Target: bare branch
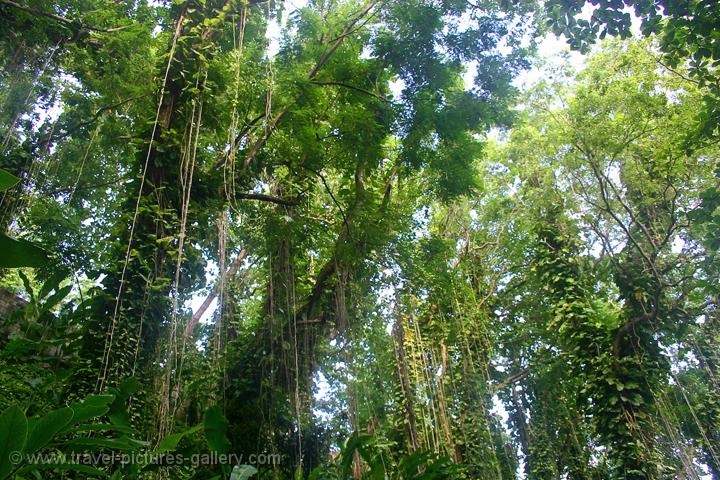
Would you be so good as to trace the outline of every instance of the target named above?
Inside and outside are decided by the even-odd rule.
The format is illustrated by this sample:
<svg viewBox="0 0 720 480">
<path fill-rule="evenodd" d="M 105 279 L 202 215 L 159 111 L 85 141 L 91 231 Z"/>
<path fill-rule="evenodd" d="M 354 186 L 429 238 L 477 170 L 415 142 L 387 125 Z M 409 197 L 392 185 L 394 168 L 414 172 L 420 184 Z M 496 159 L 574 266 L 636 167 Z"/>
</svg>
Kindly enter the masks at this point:
<svg viewBox="0 0 720 480">
<path fill-rule="evenodd" d="M 199 308 L 194 312 L 184 331 L 184 338 L 186 339 L 191 336 L 193 331 L 206 311 L 218 295 L 219 295 L 221 286 L 219 280 L 214 286 Z M 236 274 L 246 255 L 246 250 L 242 249 L 226 273 L 226 277 L 231 277 Z"/>
<path fill-rule="evenodd" d="M 514 384 L 528 376 L 530 372 L 529 368 L 508 377 L 494 386 L 493 391 L 497 392 L 498 391 Z"/>
<path fill-rule="evenodd" d="M 255 200 L 289 206 L 294 206 L 299 205 L 300 201 L 300 195 L 292 199 L 287 199 L 271 195 L 256 193 L 242 193 L 236 195 L 236 198 L 242 199 Z"/>
<path fill-rule="evenodd" d="M 314 174 L 320 178 L 326 190 L 335 204 L 339 210 L 346 228 L 348 235 L 350 235 L 350 225 L 347 217 L 342 207 L 334 195 L 325 178 L 320 172 L 313 169 L 309 167 L 303 165 L 303 168 L 309 171 Z"/>
</svg>

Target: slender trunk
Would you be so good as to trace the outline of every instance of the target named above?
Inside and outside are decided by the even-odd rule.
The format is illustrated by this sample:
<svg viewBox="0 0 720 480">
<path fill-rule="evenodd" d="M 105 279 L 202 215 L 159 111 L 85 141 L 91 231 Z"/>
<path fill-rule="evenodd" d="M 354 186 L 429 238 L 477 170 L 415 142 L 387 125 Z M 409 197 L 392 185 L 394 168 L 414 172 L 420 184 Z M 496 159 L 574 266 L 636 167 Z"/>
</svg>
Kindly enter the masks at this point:
<svg viewBox="0 0 720 480">
<path fill-rule="evenodd" d="M 441 370 L 438 379 L 438 404 L 439 415 L 447 449 L 455 462 L 459 464 L 460 460 L 459 453 L 455 447 L 447 409 L 447 403 L 445 395 L 445 376 L 447 372 L 448 365 L 447 358 L 447 347 L 444 338 L 441 341 Z"/>
<path fill-rule="evenodd" d="M 398 370 L 405 406 L 407 424 L 407 434 L 410 450 L 413 452 L 417 450 L 419 446 L 417 434 L 415 413 L 414 410 L 414 396 L 412 393 L 405 350 L 405 335 L 400 312 L 396 311 L 394 327 L 393 328 L 393 336 L 395 341 Z"/>
<path fill-rule="evenodd" d="M 359 432 L 358 412 L 357 403 L 357 395 L 351 379 L 350 380 L 349 374 L 346 380 L 348 395 L 348 414 L 352 432 Z M 352 473 L 354 480 L 360 480 L 362 477 L 362 466 L 360 454 L 357 449 L 353 453 Z M 349 372 L 352 364 L 352 360 L 350 356 L 349 349 L 345 348 L 344 353 L 345 363 Z"/>
<path fill-rule="evenodd" d="M 530 453 L 530 445 L 531 439 L 523 405 L 517 391 L 514 387 L 510 387 L 511 395 L 511 400 L 514 410 L 511 415 L 518 428 L 518 432 L 522 450 L 526 458 L 526 472 L 530 471 L 529 465 Z"/>
</svg>

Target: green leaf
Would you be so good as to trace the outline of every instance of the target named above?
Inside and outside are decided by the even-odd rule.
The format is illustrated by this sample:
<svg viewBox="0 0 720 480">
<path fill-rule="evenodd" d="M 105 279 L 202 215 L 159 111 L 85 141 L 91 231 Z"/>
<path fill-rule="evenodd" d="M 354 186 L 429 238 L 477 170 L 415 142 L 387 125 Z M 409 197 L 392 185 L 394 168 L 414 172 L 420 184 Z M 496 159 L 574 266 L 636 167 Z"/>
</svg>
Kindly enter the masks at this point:
<svg viewBox="0 0 720 480">
<path fill-rule="evenodd" d="M 183 432 L 169 435 L 163 438 L 160 442 L 156 450 L 156 453 L 161 453 L 173 451 L 176 449 L 181 439 L 186 436 L 195 433 L 203 427 L 203 424 L 199 424 Z"/>
<path fill-rule="evenodd" d="M 25 273 L 21 270 L 22 271 L 18 271 L 18 275 L 21 279 L 26 292 L 30 296 L 31 300 L 35 301 L 34 291 L 32 287 L 32 283 Z"/>
<path fill-rule="evenodd" d="M 174 451 L 182 438 L 185 436 L 184 433 L 177 433 L 175 434 L 167 435 L 161 440 L 156 450 L 156 453 L 162 453 L 167 452 Z"/>
<path fill-rule="evenodd" d="M 105 448 L 114 449 L 122 451 L 135 451 L 147 444 L 147 442 L 133 439 L 129 437 L 114 438 L 84 437 L 69 440 L 63 444 L 70 447 L 93 448 Z"/>
<path fill-rule="evenodd" d="M 219 406 L 211 406 L 206 410 L 204 425 L 206 439 L 210 450 L 223 454 L 227 454 L 230 447 L 230 443 L 226 437 L 226 432 L 228 423 Z"/>
<path fill-rule="evenodd" d="M 347 438 L 341 452 L 342 465 L 345 469 L 349 469 L 353 459 L 353 455 L 356 450 L 361 451 L 372 441 L 373 437 L 367 434 L 360 434 L 356 432 Z"/>
<path fill-rule="evenodd" d="M 2 256 L 0 256 L 0 268 L 8 268 L 31 267 L 35 268 L 44 266 L 48 261 L 48 255 L 46 251 L 27 241 L 19 239 L 15 239 L 0 233 L 0 252 L 2 252 Z"/>
<path fill-rule="evenodd" d="M 64 270 L 55 273 L 45 281 L 40 291 L 39 296 L 40 299 L 44 298 L 53 290 L 57 290 L 59 286 L 62 282 L 68 276 L 68 272 Z"/>
<path fill-rule="evenodd" d="M 4 192 L 12 187 L 21 180 L 3 169 L 0 169 L 0 192 Z"/>
<path fill-rule="evenodd" d="M 47 299 L 43 305 L 43 311 L 49 311 L 65 298 L 71 291 L 73 286 L 71 285 L 67 285 L 58 290 L 51 296 Z"/>
<path fill-rule="evenodd" d="M 71 422 L 74 415 L 73 409 L 66 407 L 51 412 L 37 420 L 29 432 L 25 449 L 25 454 L 31 454 L 36 452 L 42 448 L 59 432 Z"/>
<path fill-rule="evenodd" d="M 90 395 L 81 402 L 73 402 L 70 406 L 75 413 L 72 424 L 78 424 L 103 415 L 108 412 L 110 403 L 111 404 L 115 397 L 114 395 Z"/>
<path fill-rule="evenodd" d="M 40 470 L 45 470 L 73 471 L 96 477 L 105 477 L 106 473 L 96 468 L 87 465 L 75 463 L 36 463 L 27 466 L 19 470 L 18 473 L 22 474 L 33 471 Z"/>
<path fill-rule="evenodd" d="M 16 406 L 10 406 L 0 414 L 0 480 L 7 478 L 14 468 L 14 464 L 18 463 L 18 457 L 21 453 L 25 444 L 27 435 L 27 420 L 22 410 Z"/>
<path fill-rule="evenodd" d="M 130 396 L 134 393 L 139 390 L 140 386 L 139 382 L 134 377 L 130 377 L 121 383 L 118 387 L 113 390 L 115 397 L 114 401 L 109 405 L 108 417 L 113 424 L 128 427 L 130 427 L 130 420 L 126 406 Z"/>
<path fill-rule="evenodd" d="M 233 469 L 229 480 L 247 480 L 258 472 L 257 469 L 252 466 L 248 465 L 236 465 Z"/>
</svg>

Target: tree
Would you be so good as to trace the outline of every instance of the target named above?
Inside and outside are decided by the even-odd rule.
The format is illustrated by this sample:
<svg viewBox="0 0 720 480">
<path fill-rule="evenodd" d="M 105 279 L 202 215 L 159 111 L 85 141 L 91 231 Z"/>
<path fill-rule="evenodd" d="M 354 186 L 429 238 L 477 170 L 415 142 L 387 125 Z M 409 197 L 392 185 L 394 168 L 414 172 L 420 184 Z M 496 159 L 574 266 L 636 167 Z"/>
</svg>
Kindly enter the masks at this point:
<svg viewBox="0 0 720 480">
<path fill-rule="evenodd" d="M 720 63 L 720 41 L 715 33 L 720 20 L 720 9 L 715 1 L 709 0 L 692 1 L 658 0 L 591 1 L 547 1 L 548 23 L 557 35 L 566 34 L 571 46 L 582 51 L 588 51 L 589 47 L 598 37 L 602 39 L 609 35 L 627 38 L 632 35 L 632 12 L 640 21 L 640 30 L 644 36 L 656 35 L 659 40 L 658 47 L 664 55 L 658 62 L 670 70 L 699 86 L 703 91 L 705 108 L 699 116 L 699 132 L 701 137 L 715 137 L 720 121 L 720 79 L 717 74 L 717 67 Z M 583 9 L 592 5 L 590 20 L 583 18 Z M 690 137 L 697 141 L 697 134 Z"/>
</svg>

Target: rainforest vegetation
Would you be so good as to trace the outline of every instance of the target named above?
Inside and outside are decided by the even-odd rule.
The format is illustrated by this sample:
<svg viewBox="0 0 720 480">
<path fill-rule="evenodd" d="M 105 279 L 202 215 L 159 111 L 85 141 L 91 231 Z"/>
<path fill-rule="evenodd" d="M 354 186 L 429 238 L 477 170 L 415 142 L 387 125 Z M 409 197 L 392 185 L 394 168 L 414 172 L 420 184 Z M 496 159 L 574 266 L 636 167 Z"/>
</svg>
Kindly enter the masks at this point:
<svg viewBox="0 0 720 480">
<path fill-rule="evenodd" d="M 704 0 L 0 0 L 0 479 L 531 479 L 720 479 L 720 2 Z"/>
</svg>

